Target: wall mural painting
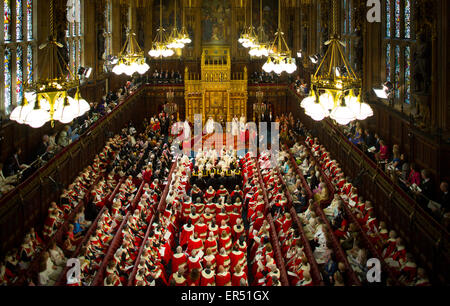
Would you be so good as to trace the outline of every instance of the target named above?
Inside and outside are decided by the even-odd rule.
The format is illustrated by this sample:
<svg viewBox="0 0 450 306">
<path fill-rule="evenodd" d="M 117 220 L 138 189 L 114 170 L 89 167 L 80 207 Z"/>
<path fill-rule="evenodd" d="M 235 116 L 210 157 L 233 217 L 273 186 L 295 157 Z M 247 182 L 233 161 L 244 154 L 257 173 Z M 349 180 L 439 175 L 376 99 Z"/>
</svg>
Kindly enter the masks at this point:
<svg viewBox="0 0 450 306">
<path fill-rule="evenodd" d="M 202 39 L 204 44 L 230 44 L 231 40 L 230 34 L 231 24 L 231 2 L 227 0 L 210 0 L 208 1 L 203 1 L 202 14 L 202 23 L 203 35 Z"/>
</svg>

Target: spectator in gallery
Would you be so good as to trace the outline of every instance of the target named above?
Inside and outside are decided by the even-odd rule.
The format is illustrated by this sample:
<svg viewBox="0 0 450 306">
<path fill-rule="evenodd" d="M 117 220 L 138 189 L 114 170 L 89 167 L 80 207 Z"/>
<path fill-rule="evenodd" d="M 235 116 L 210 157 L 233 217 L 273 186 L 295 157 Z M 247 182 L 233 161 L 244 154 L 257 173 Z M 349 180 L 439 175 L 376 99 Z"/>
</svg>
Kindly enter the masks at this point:
<svg viewBox="0 0 450 306">
<path fill-rule="evenodd" d="M 416 165 L 413 163 L 411 163 L 410 166 L 410 171 L 407 182 L 408 182 L 409 185 L 417 184 L 415 185 L 419 186 L 420 184 L 420 174 L 417 170 Z"/>
<path fill-rule="evenodd" d="M 384 161 L 388 159 L 389 154 L 388 147 L 385 143 L 384 140 L 380 140 L 379 143 L 380 145 L 379 150 L 375 155 L 376 160 L 379 161 Z"/>
</svg>

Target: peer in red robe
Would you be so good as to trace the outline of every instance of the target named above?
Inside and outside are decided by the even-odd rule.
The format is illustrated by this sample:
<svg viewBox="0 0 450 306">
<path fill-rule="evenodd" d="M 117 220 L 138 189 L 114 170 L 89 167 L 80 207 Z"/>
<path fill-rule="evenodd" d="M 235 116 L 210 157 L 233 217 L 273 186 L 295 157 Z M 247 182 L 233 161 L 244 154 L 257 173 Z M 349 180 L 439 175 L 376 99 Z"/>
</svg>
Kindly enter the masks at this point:
<svg viewBox="0 0 450 306">
<path fill-rule="evenodd" d="M 182 247 L 180 246 L 178 246 L 175 253 L 172 256 L 172 271 L 177 271 L 181 268 L 186 268 L 187 262 L 187 255 L 183 252 L 182 251 Z"/>
<path fill-rule="evenodd" d="M 223 266 L 219 266 L 218 271 L 218 272 L 216 275 L 216 286 L 231 286 L 231 274 L 228 270 L 227 272 Z"/>
<path fill-rule="evenodd" d="M 236 266 L 235 271 L 232 276 L 232 286 L 241 286 L 241 280 L 244 279 L 247 284 L 247 277 L 246 273 L 242 270 L 240 266 Z"/>
</svg>

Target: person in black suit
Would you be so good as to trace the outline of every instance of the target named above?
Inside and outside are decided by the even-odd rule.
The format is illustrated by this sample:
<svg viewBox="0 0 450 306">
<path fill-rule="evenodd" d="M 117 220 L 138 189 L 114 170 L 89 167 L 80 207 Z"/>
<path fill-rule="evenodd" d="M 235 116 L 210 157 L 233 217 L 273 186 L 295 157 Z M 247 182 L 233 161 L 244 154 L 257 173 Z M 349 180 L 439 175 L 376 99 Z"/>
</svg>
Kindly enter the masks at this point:
<svg viewBox="0 0 450 306">
<path fill-rule="evenodd" d="M 376 141 L 374 137 L 367 128 L 364 132 L 364 140 L 368 148 L 375 146 L 376 142 Z"/>
<path fill-rule="evenodd" d="M 443 181 L 440 185 L 440 190 L 439 194 L 438 201 L 442 206 L 442 209 L 444 213 L 446 213 L 450 212 L 450 201 L 449 186 L 447 182 Z"/>
<path fill-rule="evenodd" d="M 422 178 L 420 186 L 419 186 L 422 191 L 420 192 L 427 198 L 426 200 L 428 203 L 428 200 L 434 200 L 433 184 L 431 179 L 429 171 L 427 169 L 423 169 L 421 172 L 421 176 Z"/>
</svg>

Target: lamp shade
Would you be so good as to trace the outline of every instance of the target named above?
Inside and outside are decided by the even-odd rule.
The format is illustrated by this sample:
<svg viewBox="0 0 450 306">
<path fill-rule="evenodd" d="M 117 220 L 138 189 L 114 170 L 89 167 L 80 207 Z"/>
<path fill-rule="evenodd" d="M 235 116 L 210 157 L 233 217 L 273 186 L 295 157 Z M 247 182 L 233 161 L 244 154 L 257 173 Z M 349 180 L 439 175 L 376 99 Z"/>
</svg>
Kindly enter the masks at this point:
<svg viewBox="0 0 450 306">
<path fill-rule="evenodd" d="M 312 96 L 309 96 L 303 99 L 300 105 L 302 108 L 307 109 L 310 105 L 315 103 L 315 99 L 316 100 L 314 95 L 310 95 Z"/>
<path fill-rule="evenodd" d="M 46 122 L 50 120 L 50 116 L 49 112 L 46 111 L 35 107 L 34 109 L 29 112 L 25 118 L 24 123 L 32 127 L 33 128 L 39 128 L 43 126 Z"/>
<path fill-rule="evenodd" d="M 346 125 L 352 121 L 356 119 L 355 113 L 348 107 L 346 106 L 341 106 L 337 107 L 331 112 L 330 117 L 338 123 L 342 125 Z"/>
<path fill-rule="evenodd" d="M 33 104 L 29 104 L 17 106 L 13 111 L 10 116 L 10 120 L 12 120 L 18 122 L 19 124 L 23 124 L 27 115 L 33 110 L 34 104 L 33 102 Z"/>
<path fill-rule="evenodd" d="M 320 121 L 324 119 L 327 115 L 327 111 L 325 110 L 321 104 L 317 103 L 312 103 L 305 109 L 305 113 L 309 116 L 314 120 L 316 121 Z"/>
<path fill-rule="evenodd" d="M 78 115 L 79 111 L 76 101 L 72 98 L 71 97 L 67 97 L 67 102 L 64 101 L 64 99 L 58 99 L 56 109 L 53 115 L 53 119 L 59 121 L 64 124 L 70 123 Z"/>
<path fill-rule="evenodd" d="M 357 120 L 364 120 L 368 118 L 369 117 L 373 116 L 373 111 L 371 107 L 366 103 L 358 103 L 359 105 L 358 111 L 354 111 L 355 115 Z"/>
<path fill-rule="evenodd" d="M 326 109 L 328 110 L 332 110 L 334 107 L 335 106 L 333 94 L 331 92 L 327 91 L 326 92 L 322 94 L 319 98 L 319 101 L 322 106 Z"/>
</svg>

